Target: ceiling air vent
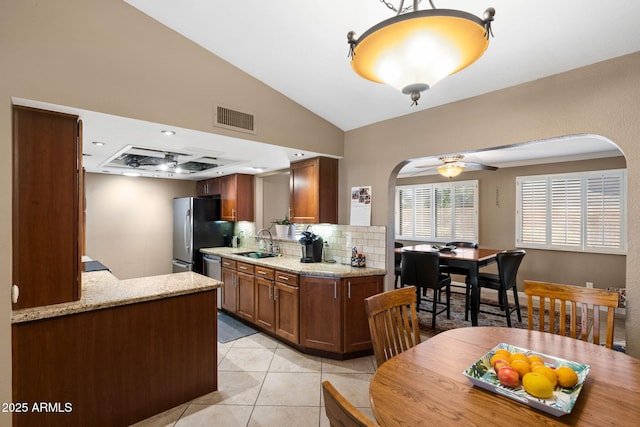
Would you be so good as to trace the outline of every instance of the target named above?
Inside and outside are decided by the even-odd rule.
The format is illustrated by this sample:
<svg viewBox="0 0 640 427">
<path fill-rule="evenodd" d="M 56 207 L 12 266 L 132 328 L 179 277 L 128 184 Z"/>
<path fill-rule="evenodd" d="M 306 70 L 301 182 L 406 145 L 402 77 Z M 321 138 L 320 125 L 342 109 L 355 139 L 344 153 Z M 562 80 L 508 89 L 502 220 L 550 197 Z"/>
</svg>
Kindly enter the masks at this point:
<svg viewBox="0 0 640 427">
<path fill-rule="evenodd" d="M 232 109 L 220 106 L 216 106 L 216 113 L 214 119 L 214 125 L 220 127 L 234 130 L 247 133 L 255 134 L 255 128 L 254 115 L 242 112 L 236 111 Z"/>
</svg>

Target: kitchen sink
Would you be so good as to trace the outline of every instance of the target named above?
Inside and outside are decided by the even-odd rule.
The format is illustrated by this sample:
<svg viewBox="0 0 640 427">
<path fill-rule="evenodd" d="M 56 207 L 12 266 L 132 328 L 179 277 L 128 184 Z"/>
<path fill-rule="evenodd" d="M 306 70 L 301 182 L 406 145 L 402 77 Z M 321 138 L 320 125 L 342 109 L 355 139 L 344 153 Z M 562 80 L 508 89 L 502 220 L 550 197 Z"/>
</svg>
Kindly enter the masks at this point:
<svg viewBox="0 0 640 427">
<path fill-rule="evenodd" d="M 250 258 L 260 258 L 277 257 L 279 254 L 263 252 L 255 251 L 249 251 L 251 252 L 246 252 L 236 253 L 233 255 L 238 255 Z"/>
</svg>

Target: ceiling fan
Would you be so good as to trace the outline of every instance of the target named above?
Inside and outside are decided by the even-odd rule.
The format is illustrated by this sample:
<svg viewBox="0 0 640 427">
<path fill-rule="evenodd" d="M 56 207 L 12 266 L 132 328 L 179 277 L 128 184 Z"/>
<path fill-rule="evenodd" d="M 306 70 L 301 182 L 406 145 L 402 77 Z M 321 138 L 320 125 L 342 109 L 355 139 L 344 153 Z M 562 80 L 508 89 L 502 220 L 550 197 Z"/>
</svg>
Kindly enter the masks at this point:
<svg viewBox="0 0 640 427">
<path fill-rule="evenodd" d="M 416 166 L 416 168 L 425 169 L 436 168 L 441 175 L 450 179 L 460 174 L 466 168 L 477 170 L 490 170 L 494 171 L 498 169 L 497 167 L 474 162 L 464 162 L 461 160 L 465 157 L 459 154 L 457 155 L 443 156 L 438 158 L 443 164 L 422 165 Z"/>
</svg>

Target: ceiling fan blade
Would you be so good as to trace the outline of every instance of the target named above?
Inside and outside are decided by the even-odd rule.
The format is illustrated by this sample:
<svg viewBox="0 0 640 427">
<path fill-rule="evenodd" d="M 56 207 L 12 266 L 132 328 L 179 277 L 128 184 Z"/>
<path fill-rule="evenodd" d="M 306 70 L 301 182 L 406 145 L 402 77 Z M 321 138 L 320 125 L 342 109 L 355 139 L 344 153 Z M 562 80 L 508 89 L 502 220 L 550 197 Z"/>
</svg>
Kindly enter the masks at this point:
<svg viewBox="0 0 640 427">
<path fill-rule="evenodd" d="M 421 169 L 434 168 L 444 165 L 441 163 L 437 163 L 439 164 L 421 165 L 415 166 L 416 169 Z"/>
<path fill-rule="evenodd" d="M 465 162 L 468 168 L 470 169 L 485 170 L 489 170 L 494 171 L 498 169 L 498 167 L 472 162 Z"/>
</svg>

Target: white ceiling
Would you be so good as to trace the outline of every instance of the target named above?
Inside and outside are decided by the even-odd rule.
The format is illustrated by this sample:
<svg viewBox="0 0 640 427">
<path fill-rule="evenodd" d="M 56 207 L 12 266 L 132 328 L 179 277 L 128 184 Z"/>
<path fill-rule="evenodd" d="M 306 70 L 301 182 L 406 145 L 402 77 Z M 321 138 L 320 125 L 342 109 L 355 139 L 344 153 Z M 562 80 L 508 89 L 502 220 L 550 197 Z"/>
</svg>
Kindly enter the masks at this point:
<svg viewBox="0 0 640 427">
<path fill-rule="evenodd" d="M 409 98 L 392 88 L 362 79 L 350 69 L 346 33 L 352 29 L 358 34 L 394 14 L 379 0 L 328 0 L 316 2 L 294 0 L 264 1 L 141 0 L 124 0 L 129 4 L 231 63 L 345 131 L 370 124 L 500 89 L 637 51 L 640 44 L 640 32 L 636 22 L 640 12 L 640 0 L 619 0 L 612 2 L 589 0 L 542 0 L 526 2 L 510 0 L 435 0 L 438 8 L 458 9 L 481 16 L 486 8 L 495 7 L 494 37 L 482 58 L 464 70 L 445 79 L 423 94 L 418 107 L 411 107 Z M 89 172 L 121 173 L 104 165 L 132 146 L 171 151 L 187 151 L 195 156 L 220 156 L 231 162 L 218 170 L 222 173 L 260 173 L 255 168 L 271 171 L 287 168 L 297 150 L 185 129 L 170 128 L 178 133 L 168 138 L 159 132 L 168 126 L 22 99 L 13 99 L 14 103 L 81 115 L 84 125 L 84 164 Z M 563 139 L 563 144 L 539 143 L 524 147 L 465 154 L 465 159 L 502 167 L 519 164 L 526 158 L 546 162 L 587 156 L 598 157 L 620 154 L 609 142 L 597 138 Z M 414 165 L 434 163 L 433 159 L 416 159 L 403 170 L 403 174 L 411 175 L 418 172 Z M 199 179 L 217 175 L 211 171 L 190 176 L 175 174 L 170 178 Z M 143 171 L 143 175 L 170 177 L 166 174 Z M 546 161 L 530 151 L 546 152 Z M 422 0 L 419 9 L 429 8 L 429 1 Z M 102 147 L 92 145 L 94 141 L 106 142 Z M 309 157 L 323 153 L 304 152 Z"/>
</svg>

